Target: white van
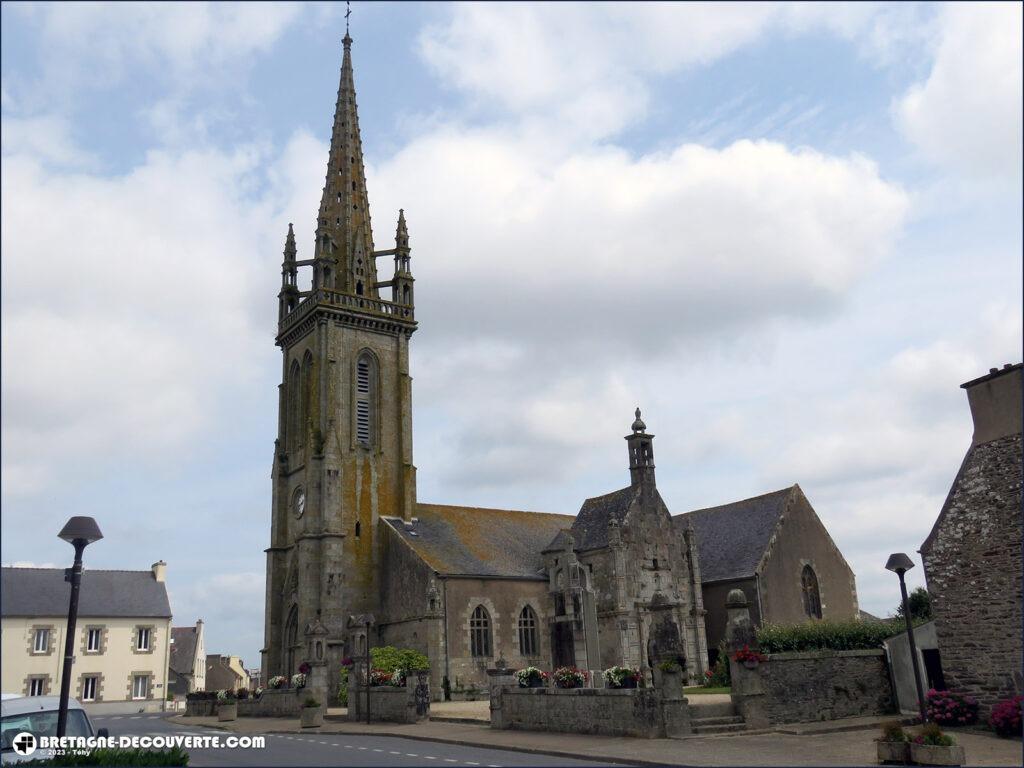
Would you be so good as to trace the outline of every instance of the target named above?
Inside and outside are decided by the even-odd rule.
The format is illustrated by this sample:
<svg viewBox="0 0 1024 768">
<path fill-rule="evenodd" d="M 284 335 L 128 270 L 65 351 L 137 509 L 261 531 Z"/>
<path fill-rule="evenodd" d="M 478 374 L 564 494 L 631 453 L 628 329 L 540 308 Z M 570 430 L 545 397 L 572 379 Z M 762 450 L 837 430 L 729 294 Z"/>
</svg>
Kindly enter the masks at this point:
<svg viewBox="0 0 1024 768">
<path fill-rule="evenodd" d="M 36 749 L 30 754 L 21 754 L 15 747 L 15 741 L 19 734 L 28 733 L 37 738 L 43 736 L 56 736 L 60 697 L 56 696 L 24 696 L 10 697 L 6 694 L 0 704 L 0 762 L 7 764 L 52 757 L 50 750 Z M 66 736 L 108 736 L 107 729 L 94 730 L 87 714 L 76 700 L 69 697 Z"/>
</svg>

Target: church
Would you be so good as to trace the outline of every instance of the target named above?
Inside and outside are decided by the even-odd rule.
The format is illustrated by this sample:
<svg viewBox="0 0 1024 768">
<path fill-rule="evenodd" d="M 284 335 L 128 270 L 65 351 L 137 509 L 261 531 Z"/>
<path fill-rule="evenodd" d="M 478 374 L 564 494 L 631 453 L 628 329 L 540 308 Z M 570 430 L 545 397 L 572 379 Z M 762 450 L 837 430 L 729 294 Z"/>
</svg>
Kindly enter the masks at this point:
<svg viewBox="0 0 1024 768">
<path fill-rule="evenodd" d="M 282 351 L 278 428 L 272 471 L 272 516 L 267 565 L 263 678 L 294 674 L 302 662 L 308 627 L 325 629 L 330 680 L 339 679 L 342 658 L 364 654 L 368 643 L 417 649 L 430 658 L 432 692 L 485 687 L 487 670 L 502 661 L 512 668 L 573 666 L 594 671 L 617 665 L 646 669 L 665 659 L 680 663 L 690 683 L 702 681 L 724 629 L 723 594 L 734 587 L 746 590 L 759 622 L 857 617 L 855 576 L 798 486 L 720 507 L 673 516 L 657 490 L 653 438 L 637 408 L 625 438 L 629 483 L 618 490 L 584 500 L 576 515 L 428 504 L 417 501 L 412 435 L 412 384 L 408 344 L 417 328 L 409 232 L 403 210 L 397 213 L 393 248 L 374 250 L 354 82 L 351 37 L 346 33 L 328 160 L 312 251 L 300 258 L 291 223 L 284 243 L 276 343 Z M 299 269 L 312 272 L 309 290 L 299 288 Z M 377 270 L 391 258 L 394 268 L 386 280 Z"/>
</svg>

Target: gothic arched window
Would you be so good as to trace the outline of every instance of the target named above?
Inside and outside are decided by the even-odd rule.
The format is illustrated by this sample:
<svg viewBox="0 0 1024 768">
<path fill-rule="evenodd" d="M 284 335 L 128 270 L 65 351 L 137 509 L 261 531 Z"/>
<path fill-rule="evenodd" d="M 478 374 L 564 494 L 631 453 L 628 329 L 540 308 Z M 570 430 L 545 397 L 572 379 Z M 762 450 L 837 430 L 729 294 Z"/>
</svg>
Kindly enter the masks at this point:
<svg viewBox="0 0 1024 768">
<path fill-rule="evenodd" d="M 355 400 L 355 436 L 356 442 L 368 448 L 372 446 L 376 428 L 375 419 L 375 408 L 377 384 L 377 369 L 375 357 L 368 352 L 364 352 L 358 357 L 356 365 Z"/>
<path fill-rule="evenodd" d="M 471 655 L 475 657 L 491 657 L 492 641 L 490 617 L 483 605 L 478 605 L 473 612 L 470 621 L 470 641 Z"/>
<path fill-rule="evenodd" d="M 313 371 L 313 358 L 311 353 L 307 351 L 304 357 L 303 362 L 301 393 L 300 422 L 298 445 L 304 445 L 307 431 L 309 427 L 309 422 L 313 415 L 311 405 L 314 401 L 315 383 Z"/>
<path fill-rule="evenodd" d="M 286 675 L 289 677 L 296 672 L 295 665 L 295 653 L 298 641 L 298 615 L 297 606 L 293 606 L 290 611 L 288 617 L 285 627 L 284 647 L 285 655 L 285 663 Z"/>
<path fill-rule="evenodd" d="M 801 583 L 803 598 L 803 603 L 805 612 L 808 617 L 818 619 L 822 618 L 822 614 L 818 580 L 813 568 L 809 565 L 805 565 L 802 572 L 801 579 Z"/>
<path fill-rule="evenodd" d="M 539 647 L 537 626 L 538 624 L 536 614 L 531 606 L 527 605 L 522 610 L 519 616 L 518 623 L 518 632 L 520 652 L 521 656 L 535 656 L 539 655 Z"/>
<path fill-rule="evenodd" d="M 287 409 L 288 416 L 286 425 L 287 433 L 287 445 L 292 449 L 297 448 L 300 443 L 300 423 L 301 393 L 300 366 L 298 361 L 293 361 L 290 369 L 286 393 Z"/>
</svg>

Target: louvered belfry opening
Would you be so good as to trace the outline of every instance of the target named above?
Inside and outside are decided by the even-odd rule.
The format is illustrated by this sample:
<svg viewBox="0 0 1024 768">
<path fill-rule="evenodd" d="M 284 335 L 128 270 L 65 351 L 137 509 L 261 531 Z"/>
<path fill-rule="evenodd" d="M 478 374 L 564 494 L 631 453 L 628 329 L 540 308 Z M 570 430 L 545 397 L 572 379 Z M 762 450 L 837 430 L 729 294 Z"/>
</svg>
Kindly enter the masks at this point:
<svg viewBox="0 0 1024 768">
<path fill-rule="evenodd" d="M 356 377 L 356 439 L 359 444 L 369 447 L 372 443 L 372 403 L 374 376 L 372 360 L 366 355 L 362 355 L 357 362 Z"/>
</svg>

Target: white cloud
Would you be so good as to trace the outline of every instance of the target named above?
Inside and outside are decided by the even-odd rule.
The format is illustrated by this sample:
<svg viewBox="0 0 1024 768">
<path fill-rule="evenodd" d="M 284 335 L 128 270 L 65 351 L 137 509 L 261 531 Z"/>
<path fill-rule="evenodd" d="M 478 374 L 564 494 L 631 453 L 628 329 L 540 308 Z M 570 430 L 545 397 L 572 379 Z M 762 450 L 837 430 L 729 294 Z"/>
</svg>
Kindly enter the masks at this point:
<svg viewBox="0 0 1024 768">
<path fill-rule="evenodd" d="M 927 79 L 913 86 L 894 107 L 900 127 L 929 160 L 972 177 L 996 177 L 1020 179 L 1022 132 L 1022 7 L 1019 3 L 952 3 L 944 6 L 940 37 L 933 67 Z"/>
<path fill-rule="evenodd" d="M 593 363 L 630 349 L 639 354 L 671 354 L 679 342 L 784 317 L 812 317 L 834 310 L 854 284 L 892 252 L 909 202 L 900 187 L 881 179 L 874 164 L 860 156 L 840 158 L 772 143 L 741 141 L 719 151 L 686 144 L 665 153 L 636 157 L 616 148 L 584 149 L 553 159 L 534 140 L 444 128 L 415 141 L 370 174 L 379 233 L 384 212 L 405 206 L 414 248 L 414 269 L 433 300 L 423 302 L 424 321 L 454 337 L 481 337 L 527 346 L 542 355 L 561 357 L 566 346 Z M 462 321 L 467 314 L 476 318 L 471 326 Z"/>
<path fill-rule="evenodd" d="M 305 189 L 297 206 L 290 196 L 294 155 L 309 152 L 322 156 L 324 149 L 300 134 L 285 151 L 282 166 L 271 165 L 277 186 L 265 199 L 256 194 L 258 169 L 268 158 L 250 147 L 230 154 L 213 152 L 151 153 L 143 164 L 122 176 L 104 177 L 47 169 L 35 160 L 39 153 L 34 141 L 10 148 L 3 165 L 3 381 L 5 494 L 32 492 L 52 478 L 52 469 L 65 458 L 89 456 L 92 463 L 129 455 L 144 459 L 160 455 L 216 425 L 220 405 L 265 376 L 258 366 L 270 353 L 280 247 L 284 239 L 286 211 L 314 210 Z"/>
<path fill-rule="evenodd" d="M 611 135 L 641 118 L 650 104 L 650 77 L 710 64 L 774 32 L 792 36 L 820 30 L 854 42 L 873 60 L 886 63 L 899 59 L 916 41 L 923 26 L 918 9 L 899 9 L 873 4 L 690 3 L 579 4 L 461 3 L 451 6 L 450 17 L 425 29 L 420 38 L 421 53 L 432 68 L 451 84 L 488 104 L 500 106 L 521 119 L 541 120 L 549 133 L 595 138 Z"/>
</svg>

